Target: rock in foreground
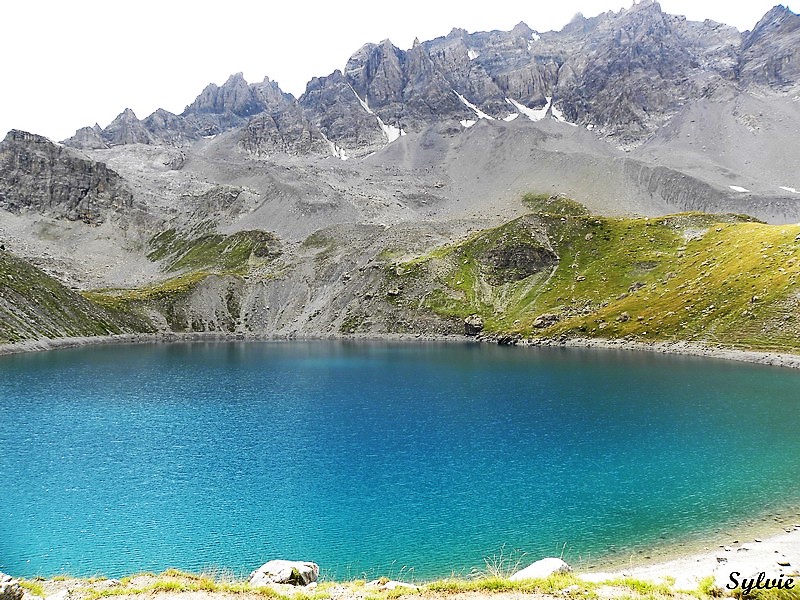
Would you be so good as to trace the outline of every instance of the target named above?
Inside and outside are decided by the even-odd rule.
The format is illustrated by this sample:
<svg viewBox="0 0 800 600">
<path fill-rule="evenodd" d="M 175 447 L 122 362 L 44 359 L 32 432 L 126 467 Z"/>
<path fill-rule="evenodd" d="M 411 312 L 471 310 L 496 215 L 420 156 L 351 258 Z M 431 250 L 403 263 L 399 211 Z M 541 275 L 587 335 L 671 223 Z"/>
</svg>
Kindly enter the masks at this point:
<svg viewBox="0 0 800 600">
<path fill-rule="evenodd" d="M 0 600 L 21 600 L 23 597 L 24 591 L 16 580 L 9 576 L 3 573 L 0 573 Z"/>
<path fill-rule="evenodd" d="M 571 568 L 566 562 L 559 558 L 550 557 L 542 559 L 533 563 L 527 567 L 513 574 L 509 579 L 512 581 L 516 581 L 528 579 L 536 579 L 545 578 L 555 574 L 559 574 L 571 572 Z"/>
<path fill-rule="evenodd" d="M 248 580 L 250 584 L 257 587 L 275 583 L 307 586 L 318 579 L 319 567 L 316 563 L 310 562 L 279 560 L 273 560 L 264 564 L 258 569 L 250 574 Z"/>
</svg>

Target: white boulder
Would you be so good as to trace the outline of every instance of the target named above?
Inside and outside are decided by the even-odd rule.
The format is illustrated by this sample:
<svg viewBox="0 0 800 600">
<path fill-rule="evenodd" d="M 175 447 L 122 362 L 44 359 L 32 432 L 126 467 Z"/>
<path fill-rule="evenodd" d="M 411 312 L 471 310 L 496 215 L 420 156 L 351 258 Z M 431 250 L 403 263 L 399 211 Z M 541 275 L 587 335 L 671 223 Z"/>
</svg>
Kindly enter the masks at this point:
<svg viewBox="0 0 800 600">
<path fill-rule="evenodd" d="M 528 579 L 537 579 L 546 578 L 554 574 L 558 574 L 571 572 L 571 568 L 566 562 L 559 558 L 549 557 L 551 558 L 545 558 L 535 562 L 515 573 L 509 579 L 512 581 L 516 581 Z"/>
<path fill-rule="evenodd" d="M 319 567 L 316 563 L 310 562 L 279 560 L 271 560 L 250 574 L 248 581 L 251 585 L 256 587 L 263 586 L 274 583 L 298 585 L 306 586 L 317 580 L 319 573 Z"/>
</svg>

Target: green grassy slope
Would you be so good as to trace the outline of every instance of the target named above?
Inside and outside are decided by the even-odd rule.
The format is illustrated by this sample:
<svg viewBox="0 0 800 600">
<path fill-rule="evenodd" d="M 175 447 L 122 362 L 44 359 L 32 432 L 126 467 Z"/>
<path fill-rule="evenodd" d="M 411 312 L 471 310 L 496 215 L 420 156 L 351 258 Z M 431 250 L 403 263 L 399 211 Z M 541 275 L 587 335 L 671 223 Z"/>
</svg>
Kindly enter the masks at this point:
<svg viewBox="0 0 800 600">
<path fill-rule="evenodd" d="M 7 252 L 0 251 L 0 343 L 11 343 L 31 339 L 102 335 L 152 331 L 153 327 L 147 318 L 138 312 L 115 307 L 101 306 L 73 291 L 31 264 Z"/>
<path fill-rule="evenodd" d="M 150 251 L 147 256 L 152 261 L 161 261 L 163 272 L 170 274 L 169 278 L 140 288 L 95 290 L 84 294 L 90 300 L 111 310 L 127 312 L 154 309 L 163 315 L 168 326 L 174 331 L 205 331 L 209 324 L 188 314 L 186 305 L 209 276 L 216 275 L 241 283 L 252 273 L 269 267 L 281 254 L 280 240 L 273 234 L 261 230 L 242 231 L 227 235 L 210 232 L 180 232 L 170 228 L 150 239 Z M 238 318 L 238 303 L 235 291 L 229 290 L 224 299 L 225 309 L 229 314 L 224 319 L 226 330 L 230 330 L 231 323 Z M 270 273 L 262 273 L 262 278 L 270 277 Z M 209 303 L 215 299 L 208 298 Z"/>
<path fill-rule="evenodd" d="M 208 232 L 193 238 L 183 236 L 174 229 L 169 229 L 153 237 L 150 242 L 151 250 L 148 254 L 148 258 L 153 261 L 164 260 L 164 271 L 171 272 L 186 270 L 211 269 L 242 272 L 250 265 L 267 262 L 280 255 L 278 238 L 271 233 L 257 230 L 243 231 L 228 235 Z"/>
<path fill-rule="evenodd" d="M 539 211 L 393 267 L 392 277 L 407 278 L 410 288 L 421 288 L 411 280 L 429 279 L 434 287 L 422 300 L 429 309 L 445 317 L 462 318 L 475 313 L 482 316 L 486 332 L 527 336 L 621 338 L 646 341 L 691 340 L 744 348 L 791 351 L 800 348 L 800 289 L 797 282 L 800 271 L 800 225 L 767 225 L 736 215 L 681 214 L 652 219 L 592 217 L 570 203 L 552 204 Z M 527 271 L 518 267 L 527 260 Z"/>
</svg>

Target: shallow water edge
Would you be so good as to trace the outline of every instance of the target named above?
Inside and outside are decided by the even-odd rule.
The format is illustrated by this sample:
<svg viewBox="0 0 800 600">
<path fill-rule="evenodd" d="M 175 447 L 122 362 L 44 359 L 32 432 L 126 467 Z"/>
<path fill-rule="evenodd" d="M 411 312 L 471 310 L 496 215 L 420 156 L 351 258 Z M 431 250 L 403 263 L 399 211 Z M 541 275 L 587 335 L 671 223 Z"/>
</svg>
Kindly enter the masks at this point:
<svg viewBox="0 0 800 600">
<path fill-rule="evenodd" d="M 334 334 L 307 336 L 241 333 L 207 332 L 177 333 L 170 332 L 157 334 L 123 334 L 119 335 L 55 338 L 48 338 L 9 344 L 0 344 L 0 355 L 4 355 L 97 345 L 208 342 L 308 341 L 325 340 L 377 342 L 454 343 L 458 344 L 495 343 L 494 339 L 463 336 L 445 336 L 410 334 L 386 334 L 382 335 L 364 334 Z M 694 356 L 800 369 L 800 355 L 785 353 L 768 352 L 719 347 L 685 341 L 675 342 L 646 342 L 592 338 L 573 338 L 565 339 L 533 338 L 519 340 L 515 345 L 522 347 L 596 348 L 603 349 Z"/>
</svg>

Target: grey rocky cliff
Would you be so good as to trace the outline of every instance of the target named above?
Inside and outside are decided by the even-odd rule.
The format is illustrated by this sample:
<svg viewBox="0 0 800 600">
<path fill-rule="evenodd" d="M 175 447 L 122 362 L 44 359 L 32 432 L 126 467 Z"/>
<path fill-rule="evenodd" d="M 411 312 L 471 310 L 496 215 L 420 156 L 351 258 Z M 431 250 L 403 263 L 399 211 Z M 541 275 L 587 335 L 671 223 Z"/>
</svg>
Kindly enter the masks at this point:
<svg viewBox="0 0 800 600">
<path fill-rule="evenodd" d="M 132 206 L 133 197 L 125 182 L 119 175 L 104 164 L 81 157 L 73 150 L 56 145 L 44 137 L 12 129 L 0 146 L 0 208 L 12 212 L 28 209 L 72 220 L 81 220 L 91 224 L 104 221 L 107 210 L 121 211 Z"/>
<path fill-rule="evenodd" d="M 800 84 L 800 17 L 784 6 L 778 5 L 769 11 L 746 36 L 743 42 L 739 69 L 742 82 L 746 85 L 754 84 L 784 90 Z"/>
<path fill-rule="evenodd" d="M 323 134 L 332 142 L 342 147 L 373 150 L 383 146 L 387 141 L 380 124 L 379 117 L 371 112 L 368 104 L 358 96 L 354 89 L 341 72 L 337 70 L 328 77 L 313 78 L 307 85 L 306 90 L 299 100 L 301 106 Z"/>
<path fill-rule="evenodd" d="M 202 135 L 215 135 L 224 131 L 245 125 L 250 117 L 266 112 L 273 112 L 296 104 L 294 97 L 283 92 L 276 83 L 266 78 L 260 83 L 248 84 L 241 72 L 233 75 L 221 86 L 212 83 L 205 88 L 192 104 L 188 105 L 181 116 L 187 120 Z"/>
<path fill-rule="evenodd" d="M 64 141 L 65 144 L 81 150 L 87 150 L 108 148 L 108 144 L 103 138 L 103 130 L 97 123 L 92 127 L 84 127 L 76 131 L 75 135 Z"/>
<path fill-rule="evenodd" d="M 248 152 L 257 156 L 267 156 L 277 153 L 283 153 L 293 155 L 305 155 L 313 153 L 324 155 L 329 155 L 334 152 L 319 129 L 310 123 L 300 108 L 296 106 L 289 106 L 283 109 L 273 112 L 264 112 L 250 119 L 244 127 L 239 131 L 239 142 L 241 147 Z"/>
<path fill-rule="evenodd" d="M 103 131 L 103 138 L 112 146 L 116 145 L 135 144 L 149 144 L 153 142 L 153 137 L 144 125 L 137 117 L 133 110 L 128 108 L 115 118 Z"/>
</svg>

